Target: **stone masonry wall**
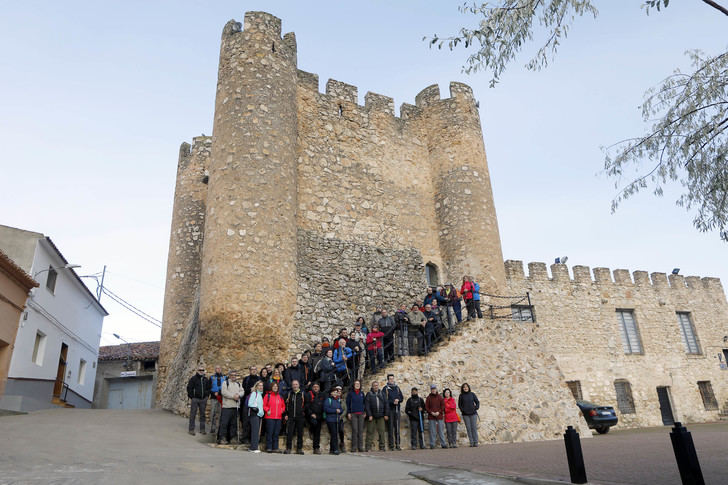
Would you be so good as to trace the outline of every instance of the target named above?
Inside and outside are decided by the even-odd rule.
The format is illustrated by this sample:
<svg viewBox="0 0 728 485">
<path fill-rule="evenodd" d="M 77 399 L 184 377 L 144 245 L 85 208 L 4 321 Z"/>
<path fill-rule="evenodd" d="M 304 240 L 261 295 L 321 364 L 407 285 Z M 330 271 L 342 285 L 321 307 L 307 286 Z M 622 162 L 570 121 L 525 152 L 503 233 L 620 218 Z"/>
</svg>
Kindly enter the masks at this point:
<svg viewBox="0 0 728 485">
<path fill-rule="evenodd" d="M 342 327 L 350 329 L 358 316 L 370 317 L 372 307 L 396 308 L 402 303 L 410 303 L 421 297 L 424 286 L 424 264 L 419 253 L 413 249 L 387 249 L 336 239 L 328 239 L 314 232 L 298 229 L 298 269 L 299 273 L 296 324 L 297 331 L 292 337 L 291 350 L 298 353 L 313 347 L 313 341 L 320 341 L 321 336 L 335 336 Z"/>
<path fill-rule="evenodd" d="M 301 229 L 318 233 L 322 236 L 380 248 L 417 249 L 426 262 L 432 262 L 442 269 L 443 263 L 440 254 L 432 177 L 429 167 L 426 136 L 420 126 L 394 116 L 394 101 L 387 97 L 367 92 L 365 107 L 357 104 L 357 87 L 329 79 L 325 93 L 318 93 L 318 76 L 298 70 L 298 134 L 297 138 L 298 176 L 298 200 L 297 225 Z"/>
<path fill-rule="evenodd" d="M 613 406 L 619 415 L 619 427 L 659 426 L 662 422 L 656 386 L 669 386 L 675 420 L 686 422 L 704 422 L 718 419 L 718 410 L 706 411 L 698 387 L 697 381 L 710 381 L 719 405 L 724 406 L 728 398 L 728 371 L 720 369 L 722 350 L 728 347 L 723 339 L 728 333 L 728 305 L 719 279 L 693 277 L 636 271 L 632 274 L 622 269 L 593 268 L 594 280 L 587 266 L 573 266 L 573 280 L 566 265 L 552 265 L 550 277 L 544 263 L 530 263 L 527 277 L 520 261 L 506 261 L 506 270 L 510 292 L 530 292 L 538 327 L 549 352 L 554 354 L 567 381 L 580 381 L 583 399 Z M 643 349 L 643 354 L 625 354 L 616 310 L 633 310 Z M 682 338 L 676 312 L 689 312 L 702 353 L 696 355 L 688 354 Z M 630 382 L 636 413 L 624 414 L 619 412 L 614 384 L 616 379 L 625 379 Z"/>
</svg>

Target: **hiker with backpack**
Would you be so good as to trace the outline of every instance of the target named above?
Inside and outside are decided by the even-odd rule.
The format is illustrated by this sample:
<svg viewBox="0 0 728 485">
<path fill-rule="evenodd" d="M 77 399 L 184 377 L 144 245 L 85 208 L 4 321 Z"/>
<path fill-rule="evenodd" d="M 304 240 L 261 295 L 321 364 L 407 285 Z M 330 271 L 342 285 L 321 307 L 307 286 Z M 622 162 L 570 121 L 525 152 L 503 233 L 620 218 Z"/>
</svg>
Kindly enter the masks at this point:
<svg viewBox="0 0 728 485">
<path fill-rule="evenodd" d="M 347 394 L 346 400 L 347 416 L 351 424 L 352 433 L 351 434 L 351 451 L 364 452 L 364 438 L 365 408 L 365 394 L 361 387 L 361 380 L 356 379 L 351 389 Z"/>
<path fill-rule="evenodd" d="M 305 417 L 305 400 L 304 393 L 301 389 L 299 381 L 294 379 L 291 384 L 292 389 L 285 401 L 286 402 L 284 419 L 287 423 L 286 434 L 286 447 L 285 454 L 290 454 L 291 452 L 293 434 L 296 433 L 297 440 L 296 445 L 296 453 L 300 455 L 304 454 L 303 449 L 303 432 Z"/>
<path fill-rule="evenodd" d="M 401 450 L 400 443 L 400 415 L 401 403 L 403 400 L 403 395 L 400 389 L 396 384 L 393 374 L 387 374 L 387 383 L 384 388 L 383 393 L 387 402 L 388 412 L 387 410 L 388 422 L 387 432 L 389 448 L 391 450 Z"/>
<path fill-rule="evenodd" d="M 480 303 L 481 305 L 480 284 L 474 281 L 471 276 L 471 281 L 473 288 L 473 302 L 474 308 L 477 314 L 477 319 L 482 319 L 483 317 Z"/>
<path fill-rule="evenodd" d="M 230 444 L 234 440 L 238 439 L 237 425 L 238 417 L 238 410 L 241 398 L 244 398 L 244 391 L 241 384 L 238 379 L 238 375 L 236 371 L 231 371 L 229 377 L 221 387 L 220 392 L 222 396 L 222 412 L 216 441 L 219 445 L 225 438 L 226 444 Z"/>
<path fill-rule="evenodd" d="M 425 409 L 425 402 L 422 398 L 418 396 L 418 389 L 414 386 L 411 390 L 411 397 L 406 401 L 405 412 L 409 419 L 409 427 L 411 447 L 412 450 L 416 450 L 419 442 L 419 449 L 424 449 L 424 432 L 423 413 Z"/>
<path fill-rule="evenodd" d="M 323 414 L 323 403 L 327 396 L 321 392 L 319 382 L 314 382 L 310 391 L 306 393 L 305 411 L 307 416 L 311 435 L 314 454 L 321 454 L 320 445 L 320 437 L 322 425 L 324 421 Z"/>
<path fill-rule="evenodd" d="M 222 407 L 222 396 L 220 392 L 222 384 L 227 381 L 227 376 L 223 375 L 221 366 L 216 366 L 214 374 L 210 376 L 211 392 L 211 399 L 210 426 L 212 435 L 216 433 L 220 422 Z"/>
<path fill-rule="evenodd" d="M 332 389 L 329 397 L 324 400 L 323 410 L 330 437 L 330 454 L 338 455 L 341 453 L 340 448 L 340 434 L 343 434 L 342 424 L 342 419 L 344 410 L 341 401 L 341 389 L 337 386 Z"/>
<path fill-rule="evenodd" d="M 263 400 L 263 407 L 265 414 L 266 438 L 266 452 L 271 453 L 279 453 L 279 435 L 281 427 L 282 416 L 285 410 L 285 404 L 283 399 L 279 393 L 279 385 L 277 381 L 273 381 L 270 389 L 265 396 Z"/>
<path fill-rule="evenodd" d="M 259 453 L 259 440 L 264 414 L 263 391 L 263 382 L 259 380 L 254 383 L 250 396 L 246 399 L 246 410 L 247 418 L 250 428 L 250 446 L 249 451 L 255 453 Z"/>
<path fill-rule="evenodd" d="M 389 409 L 386 397 L 379 391 L 379 383 L 374 381 L 370 389 L 365 398 L 365 406 L 367 426 L 366 439 L 366 452 L 370 451 L 373 445 L 375 432 L 378 436 L 379 451 L 386 451 L 385 446 L 385 423 L 388 419 L 388 413 Z"/>
</svg>

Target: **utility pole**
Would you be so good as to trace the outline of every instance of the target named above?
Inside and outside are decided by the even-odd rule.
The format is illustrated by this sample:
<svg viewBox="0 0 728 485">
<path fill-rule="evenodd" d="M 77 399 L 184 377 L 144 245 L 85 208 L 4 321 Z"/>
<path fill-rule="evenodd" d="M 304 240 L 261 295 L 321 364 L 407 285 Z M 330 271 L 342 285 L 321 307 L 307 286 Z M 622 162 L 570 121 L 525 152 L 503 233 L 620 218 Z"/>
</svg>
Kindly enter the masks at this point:
<svg viewBox="0 0 728 485">
<path fill-rule="evenodd" d="M 105 274 L 107 266 L 105 264 L 102 273 L 101 280 L 100 284 L 97 289 L 97 299 L 100 303 L 101 296 L 103 292 L 103 288 L 105 276 Z"/>
</svg>

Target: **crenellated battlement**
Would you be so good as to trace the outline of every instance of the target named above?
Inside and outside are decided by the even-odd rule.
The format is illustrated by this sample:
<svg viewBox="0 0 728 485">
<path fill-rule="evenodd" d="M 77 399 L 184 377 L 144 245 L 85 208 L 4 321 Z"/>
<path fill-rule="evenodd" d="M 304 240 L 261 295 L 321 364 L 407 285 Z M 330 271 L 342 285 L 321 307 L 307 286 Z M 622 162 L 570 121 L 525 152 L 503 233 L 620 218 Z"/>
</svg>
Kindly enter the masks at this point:
<svg viewBox="0 0 728 485">
<path fill-rule="evenodd" d="M 245 39 L 255 39 L 266 44 L 270 41 L 270 46 L 271 52 L 282 51 L 294 57 L 296 56 L 297 50 L 297 46 L 295 33 L 291 32 L 282 35 L 282 23 L 280 18 L 265 12 L 255 11 L 250 11 L 245 13 L 243 24 L 233 19 L 227 22 L 223 29 L 222 37 L 224 42 L 228 38 L 237 34 L 243 34 Z"/>
<path fill-rule="evenodd" d="M 564 264 L 552 264 L 548 269 L 546 263 L 540 262 L 534 262 L 528 263 L 528 275 L 524 271 L 523 262 L 518 260 L 505 260 L 506 279 L 513 285 L 548 281 L 559 285 L 563 284 L 634 287 L 651 287 L 655 289 L 690 290 L 703 290 L 707 289 L 723 292 L 723 288 L 719 278 L 676 275 L 657 272 L 650 273 L 639 270 L 631 272 L 626 269 L 618 269 L 612 270 L 602 267 L 597 267 L 592 270 L 587 266 L 578 265 L 571 268 L 573 276 L 569 274 L 569 268 Z"/>
<path fill-rule="evenodd" d="M 472 88 L 465 84 L 458 82 L 451 82 L 449 88 L 451 97 L 441 99 L 439 86 L 437 84 L 429 86 L 416 95 L 415 104 L 403 103 L 400 107 L 398 116 L 396 116 L 394 98 L 372 92 L 367 92 L 364 97 L 364 105 L 358 104 L 358 87 L 338 80 L 330 79 L 326 82 L 325 91 L 321 92 L 319 88 L 319 78 L 317 74 L 304 71 L 299 69 L 297 73 L 298 86 L 313 92 L 320 96 L 329 98 L 333 106 L 345 102 L 354 104 L 359 110 L 371 112 L 381 112 L 403 120 L 409 120 L 422 114 L 424 109 L 439 104 L 445 104 L 454 100 L 461 99 L 469 103 L 475 104 Z"/>
</svg>

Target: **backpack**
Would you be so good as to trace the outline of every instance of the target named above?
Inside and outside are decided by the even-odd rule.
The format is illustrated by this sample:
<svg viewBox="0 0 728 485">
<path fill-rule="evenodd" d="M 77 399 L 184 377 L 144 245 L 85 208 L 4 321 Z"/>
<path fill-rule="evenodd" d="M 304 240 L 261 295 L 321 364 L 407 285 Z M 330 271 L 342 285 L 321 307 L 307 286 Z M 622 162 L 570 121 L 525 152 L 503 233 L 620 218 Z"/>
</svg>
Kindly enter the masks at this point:
<svg viewBox="0 0 728 485">
<path fill-rule="evenodd" d="M 325 357 L 325 356 L 319 360 L 318 361 L 315 366 L 314 369 L 314 374 L 318 375 L 321 371 L 321 364 L 323 361 Z"/>
</svg>

